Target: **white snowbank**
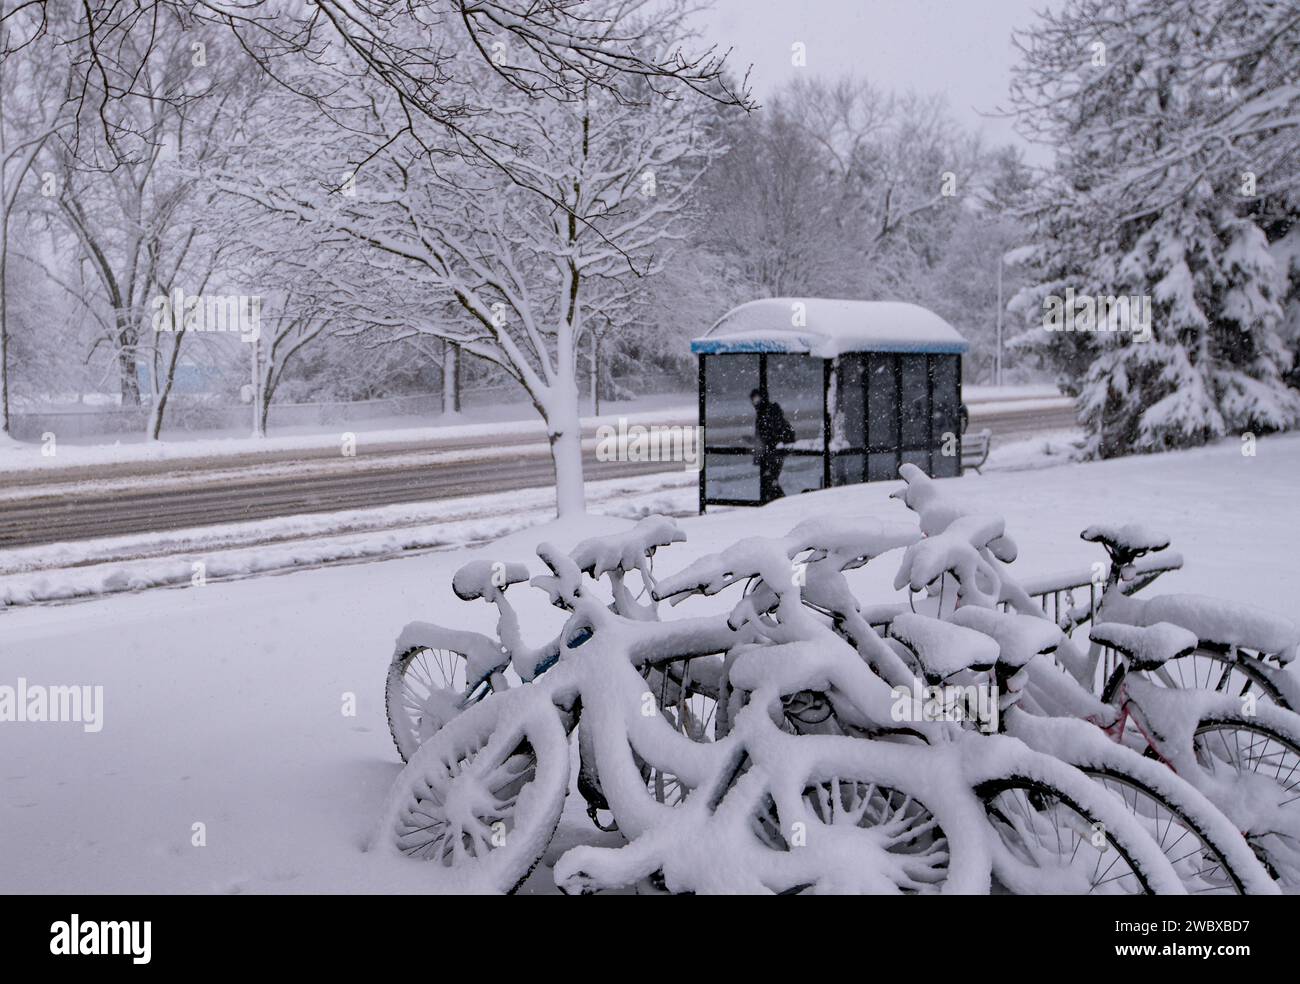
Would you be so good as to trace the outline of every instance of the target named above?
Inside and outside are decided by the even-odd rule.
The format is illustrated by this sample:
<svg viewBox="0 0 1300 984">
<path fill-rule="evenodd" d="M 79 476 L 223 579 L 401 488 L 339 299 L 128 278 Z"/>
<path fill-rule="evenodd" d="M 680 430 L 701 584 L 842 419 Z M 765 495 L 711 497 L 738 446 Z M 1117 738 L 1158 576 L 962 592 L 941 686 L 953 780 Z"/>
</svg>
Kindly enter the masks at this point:
<svg viewBox="0 0 1300 984">
<path fill-rule="evenodd" d="M 550 489 L 524 489 L 504 493 L 322 514 L 310 514 L 160 533 L 139 534 L 0 551 L 0 612 L 7 606 L 77 599 L 155 587 L 189 585 L 199 572 L 205 580 L 221 580 L 308 567 L 375 559 L 494 540 L 515 531 L 535 528 L 554 514 L 554 492 Z M 670 473 L 589 483 L 589 509 L 632 518 L 654 513 L 679 514 L 694 510 L 697 497 L 695 472 Z"/>
</svg>

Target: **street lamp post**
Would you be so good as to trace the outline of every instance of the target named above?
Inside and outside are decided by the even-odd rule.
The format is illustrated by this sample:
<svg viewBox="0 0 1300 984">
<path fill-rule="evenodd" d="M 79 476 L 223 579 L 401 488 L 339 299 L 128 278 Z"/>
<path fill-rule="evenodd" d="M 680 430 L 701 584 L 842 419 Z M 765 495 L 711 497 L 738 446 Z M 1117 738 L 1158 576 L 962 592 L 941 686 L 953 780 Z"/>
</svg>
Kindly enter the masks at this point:
<svg viewBox="0 0 1300 984">
<path fill-rule="evenodd" d="M 259 350 L 258 341 L 255 337 L 250 343 L 251 359 L 251 384 L 250 389 L 253 414 L 253 420 L 252 437 L 263 437 L 261 425 L 261 373 L 259 363 Z"/>
<path fill-rule="evenodd" d="M 997 277 L 996 345 L 994 381 L 994 386 L 1001 386 L 1003 382 L 1003 275 L 1004 257 L 1003 252 L 1000 248 L 998 254 Z"/>
</svg>

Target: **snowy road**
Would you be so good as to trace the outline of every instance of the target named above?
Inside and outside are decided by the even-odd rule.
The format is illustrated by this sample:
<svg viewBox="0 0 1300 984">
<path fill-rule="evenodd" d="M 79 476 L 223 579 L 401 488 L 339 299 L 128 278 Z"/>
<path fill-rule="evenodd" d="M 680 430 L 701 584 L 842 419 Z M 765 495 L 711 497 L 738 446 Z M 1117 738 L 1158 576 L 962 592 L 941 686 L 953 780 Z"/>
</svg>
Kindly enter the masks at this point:
<svg viewBox="0 0 1300 984">
<path fill-rule="evenodd" d="M 453 887 L 445 873 L 419 863 L 382 862 L 360 848 L 398 766 L 385 726 L 382 682 L 393 639 L 404 622 L 417 617 L 490 632 L 491 609 L 454 600 L 448 585 L 450 573 L 472 553 L 456 550 L 361 566 L 339 567 L 195 588 L 119 596 L 71 607 L 32 608 L 0 614 L 0 684 L 103 685 L 103 730 L 92 734 L 76 724 L 0 723 L 0 889 L 12 892 L 432 892 Z M 1196 451 L 1015 472 L 994 472 L 944 482 L 977 508 L 1002 512 L 1022 550 L 1015 567 L 1025 575 L 1088 567 L 1098 553 L 1077 534 L 1089 522 L 1139 520 L 1167 531 L 1186 558 L 1186 569 L 1160 581 L 1157 590 L 1204 591 L 1294 615 L 1300 530 L 1295 521 L 1294 477 L 1300 473 L 1300 435 L 1261 439 L 1256 457 L 1243 457 L 1236 441 Z M 690 541 L 662 552 L 661 569 L 672 571 L 699 553 L 762 529 L 778 534 L 812 512 L 908 519 L 907 510 L 887 497 L 897 483 L 878 483 L 783 500 L 761 510 L 727 510 L 681 521 Z M 617 520 L 592 516 L 575 529 L 544 528 L 514 535 L 485 551 L 491 556 L 523 558 L 539 536 L 562 542 L 608 530 Z M 888 601 L 897 558 L 887 555 L 860 571 L 855 586 L 864 600 Z M 540 639 L 555 626 L 554 613 L 525 589 L 519 596 L 530 638 Z M 595 839 L 573 797 L 560 831 L 561 843 Z M 542 866 L 525 888 L 545 891 L 550 873 Z"/>
<path fill-rule="evenodd" d="M 544 434 L 510 433 L 495 440 L 477 434 L 420 446 L 384 442 L 367 448 L 362 440 L 357 457 L 340 457 L 337 448 L 259 454 L 253 461 L 179 465 L 164 461 L 59 470 L 57 479 L 31 472 L 7 475 L 0 499 L 0 548 L 24 547 L 124 535 L 408 503 L 424 502 L 554 486 L 553 467 Z M 989 428 L 997 441 L 1015 440 L 1036 433 L 1074 425 L 1070 402 L 1059 399 L 972 404 L 971 429 Z M 682 471 L 681 462 L 640 463 L 596 460 L 594 428 L 587 427 L 584 440 L 587 480 L 597 481 Z M 694 418 L 664 414 L 660 424 L 692 423 Z"/>
</svg>

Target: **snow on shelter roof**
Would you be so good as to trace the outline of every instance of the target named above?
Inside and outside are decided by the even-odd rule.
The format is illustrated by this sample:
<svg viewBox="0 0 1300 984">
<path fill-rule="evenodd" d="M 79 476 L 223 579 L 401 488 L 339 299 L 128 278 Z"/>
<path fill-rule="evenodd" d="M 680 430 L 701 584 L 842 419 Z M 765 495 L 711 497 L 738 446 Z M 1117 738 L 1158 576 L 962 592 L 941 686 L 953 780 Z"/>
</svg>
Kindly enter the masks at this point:
<svg viewBox="0 0 1300 984">
<path fill-rule="evenodd" d="M 865 351 L 927 353 L 963 353 L 969 348 L 966 342 L 951 325 L 930 310 L 906 302 L 876 302 L 814 298 L 770 298 L 748 302 L 730 310 L 702 336 L 691 341 L 691 352 L 707 354 L 751 352 L 806 353 L 821 358 L 832 358 L 843 353 Z"/>
</svg>

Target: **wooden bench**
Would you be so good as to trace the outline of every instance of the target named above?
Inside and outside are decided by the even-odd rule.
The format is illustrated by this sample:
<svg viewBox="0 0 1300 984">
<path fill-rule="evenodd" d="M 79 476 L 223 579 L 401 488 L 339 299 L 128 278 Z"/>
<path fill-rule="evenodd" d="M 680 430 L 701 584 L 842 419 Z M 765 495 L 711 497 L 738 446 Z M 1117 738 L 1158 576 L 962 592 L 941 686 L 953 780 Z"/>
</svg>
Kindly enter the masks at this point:
<svg viewBox="0 0 1300 984">
<path fill-rule="evenodd" d="M 991 436 L 991 431 L 986 428 L 973 435 L 963 435 L 961 442 L 961 467 L 963 471 L 968 469 L 973 470 L 978 474 L 983 474 L 980 470 L 987 460 L 990 452 Z"/>
</svg>

